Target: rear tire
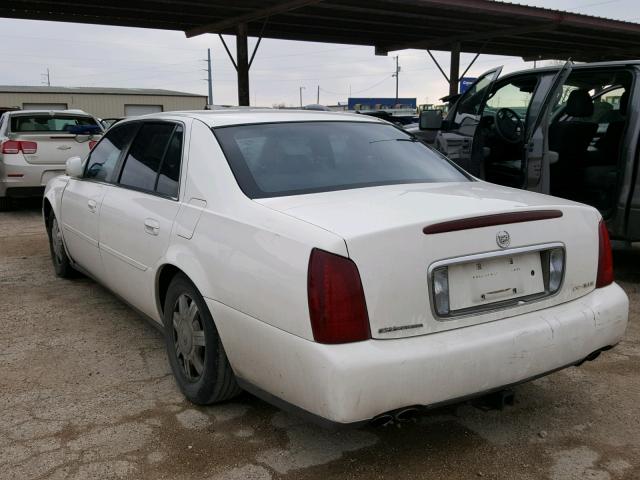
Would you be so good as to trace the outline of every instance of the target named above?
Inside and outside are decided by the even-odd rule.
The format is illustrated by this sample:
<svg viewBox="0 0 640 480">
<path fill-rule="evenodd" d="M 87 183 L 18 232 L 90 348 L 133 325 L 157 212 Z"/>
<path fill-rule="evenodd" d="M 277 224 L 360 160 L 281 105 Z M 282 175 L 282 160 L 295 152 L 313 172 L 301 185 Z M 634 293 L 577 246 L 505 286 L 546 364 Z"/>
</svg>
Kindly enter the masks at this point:
<svg viewBox="0 0 640 480">
<path fill-rule="evenodd" d="M 184 274 L 177 274 L 168 287 L 164 308 L 164 328 L 167 353 L 174 376 L 181 391 L 192 402 L 198 405 L 206 405 L 230 399 L 241 392 L 224 350 L 218 331 L 204 299 L 190 280 Z"/>
<path fill-rule="evenodd" d="M 52 262 L 57 276 L 63 278 L 71 278 L 75 276 L 76 272 L 73 268 L 65 250 L 61 231 L 57 219 L 52 212 L 47 220 L 47 230 L 49 241 L 50 250 Z"/>
<path fill-rule="evenodd" d="M 7 197 L 0 197 L 0 211 L 9 211 L 12 205 L 11 198 Z"/>
</svg>

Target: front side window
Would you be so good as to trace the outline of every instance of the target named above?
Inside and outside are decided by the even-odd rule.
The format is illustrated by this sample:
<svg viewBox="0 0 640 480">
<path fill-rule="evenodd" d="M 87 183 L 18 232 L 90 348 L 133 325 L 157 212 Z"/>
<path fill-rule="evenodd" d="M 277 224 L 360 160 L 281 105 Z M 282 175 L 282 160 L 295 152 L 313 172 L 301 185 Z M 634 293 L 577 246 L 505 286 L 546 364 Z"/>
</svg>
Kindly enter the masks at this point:
<svg viewBox="0 0 640 480">
<path fill-rule="evenodd" d="M 98 127 L 101 132 L 101 129 L 93 117 L 64 114 L 51 115 L 45 114 L 35 114 L 31 115 L 23 114 L 12 116 L 10 131 L 13 133 L 39 133 L 43 132 L 48 133 L 61 133 L 70 132 L 76 127 Z"/>
<path fill-rule="evenodd" d="M 116 166 L 122 150 L 128 146 L 137 128 L 137 124 L 126 124 L 108 131 L 99 143 L 94 148 L 88 160 L 85 172 L 85 178 L 109 182 L 113 180 L 112 175 Z"/>
<path fill-rule="evenodd" d="M 391 125 L 365 122 L 300 122 L 270 124 L 244 125 L 215 128 L 214 133 L 218 139 L 241 189 L 251 198 L 259 198 L 394 184 L 468 181 L 468 177 L 445 159 L 425 145 L 401 130 Z"/>
</svg>

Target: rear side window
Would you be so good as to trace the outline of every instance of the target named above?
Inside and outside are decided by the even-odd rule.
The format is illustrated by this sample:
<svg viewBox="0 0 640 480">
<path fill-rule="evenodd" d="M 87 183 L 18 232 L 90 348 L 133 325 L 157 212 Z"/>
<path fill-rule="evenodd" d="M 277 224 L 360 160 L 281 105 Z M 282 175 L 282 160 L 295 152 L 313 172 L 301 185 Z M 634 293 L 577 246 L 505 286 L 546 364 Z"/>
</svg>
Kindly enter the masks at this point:
<svg viewBox="0 0 640 480">
<path fill-rule="evenodd" d="M 84 177 L 101 181 L 112 181 L 112 175 L 122 151 L 130 142 L 137 128 L 137 124 L 129 124 L 109 130 L 93 150 L 88 160 Z"/>
<path fill-rule="evenodd" d="M 183 134 L 183 127 L 177 126 L 172 136 L 158 176 L 156 191 L 161 194 L 171 197 L 177 198 L 178 194 L 179 177 L 182 154 Z"/>
<path fill-rule="evenodd" d="M 177 196 L 182 147 L 182 127 L 169 123 L 144 123 L 140 129 L 126 157 L 119 182 L 122 185 L 145 191 L 156 191 L 164 195 L 173 197 Z"/>
<path fill-rule="evenodd" d="M 54 115 L 42 114 L 26 115 L 23 114 L 19 115 L 15 115 L 11 117 L 11 126 L 10 131 L 14 133 L 37 133 L 42 132 L 49 133 L 53 132 L 62 133 L 67 133 L 72 131 L 75 127 L 82 126 L 99 127 L 97 123 L 92 117 L 72 115 Z"/>
</svg>

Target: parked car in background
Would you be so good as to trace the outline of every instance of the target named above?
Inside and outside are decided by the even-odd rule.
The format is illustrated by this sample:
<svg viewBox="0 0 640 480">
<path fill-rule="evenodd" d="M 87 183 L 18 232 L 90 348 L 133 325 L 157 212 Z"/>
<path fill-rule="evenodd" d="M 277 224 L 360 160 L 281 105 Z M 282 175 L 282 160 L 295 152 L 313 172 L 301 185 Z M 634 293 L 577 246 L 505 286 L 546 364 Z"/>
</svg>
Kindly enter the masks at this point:
<svg viewBox="0 0 640 480">
<path fill-rule="evenodd" d="M 9 208 L 12 199 L 34 196 L 41 196 L 48 181 L 53 177 L 64 173 L 66 160 L 71 156 L 77 155 L 86 156 L 92 147 L 101 137 L 104 129 L 96 118 L 80 110 L 64 110 L 62 111 L 9 111 L 4 113 L 0 119 L 0 210 Z"/>
<path fill-rule="evenodd" d="M 276 110 L 226 110 L 209 112 L 166 113 L 124 120 L 110 128 L 84 161 L 77 156 L 67 162 L 67 175 L 50 180 L 42 206 L 56 274 L 67 278 L 76 268 L 104 284 L 163 330 L 171 368 L 184 395 L 198 405 L 230 399 L 243 388 L 279 405 L 287 404 L 332 422 L 353 423 L 419 406 L 429 406 L 503 388 L 592 358 L 620 342 L 627 324 L 628 299 L 614 280 L 608 233 L 596 209 L 570 201 L 478 181 L 396 126 L 370 116 L 324 112 Z"/>
<path fill-rule="evenodd" d="M 552 67 L 523 71 L 500 76 L 501 68 L 495 68 L 481 76 L 466 92 L 459 96 L 443 121 L 436 112 L 426 111 L 422 114 L 424 131 L 436 133 L 434 146 L 455 162 L 476 176 L 498 184 L 545 193 L 586 203 L 597 208 L 604 217 L 613 238 L 628 241 L 640 241 L 640 181 L 637 148 L 640 138 L 640 111 L 637 100 L 640 96 L 640 61 L 617 61 Z"/>
<path fill-rule="evenodd" d="M 375 111 L 360 111 L 356 113 L 382 119 L 399 126 L 405 128 L 410 125 L 418 123 L 418 117 L 414 115 L 394 115 L 388 111 L 382 110 L 377 110 Z"/>
<path fill-rule="evenodd" d="M 100 119 L 100 121 L 102 125 L 105 130 L 109 128 L 121 120 L 126 117 L 114 117 L 112 118 L 108 118 Z"/>
</svg>

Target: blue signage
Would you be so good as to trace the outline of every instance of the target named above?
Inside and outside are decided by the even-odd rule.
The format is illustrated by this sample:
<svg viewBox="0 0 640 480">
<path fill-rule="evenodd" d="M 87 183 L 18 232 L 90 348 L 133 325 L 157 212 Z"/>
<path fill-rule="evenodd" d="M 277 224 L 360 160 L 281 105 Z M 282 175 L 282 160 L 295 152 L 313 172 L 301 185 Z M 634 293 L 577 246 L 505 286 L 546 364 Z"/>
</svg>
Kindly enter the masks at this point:
<svg viewBox="0 0 640 480">
<path fill-rule="evenodd" d="M 460 79 L 459 84 L 459 93 L 462 94 L 466 92 L 472 84 L 476 82 L 477 78 L 473 77 L 464 77 Z"/>
</svg>

